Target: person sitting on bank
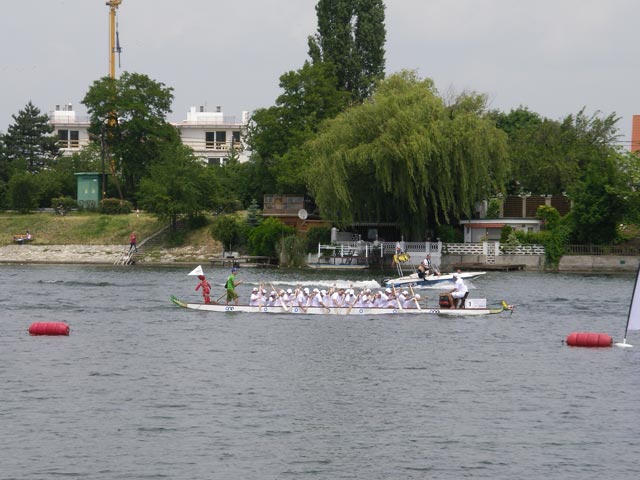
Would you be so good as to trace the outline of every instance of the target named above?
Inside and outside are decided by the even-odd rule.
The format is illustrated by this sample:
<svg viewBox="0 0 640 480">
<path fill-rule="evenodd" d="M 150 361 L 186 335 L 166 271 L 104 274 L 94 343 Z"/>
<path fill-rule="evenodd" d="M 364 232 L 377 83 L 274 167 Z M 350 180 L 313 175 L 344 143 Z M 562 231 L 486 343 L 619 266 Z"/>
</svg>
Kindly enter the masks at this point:
<svg viewBox="0 0 640 480">
<path fill-rule="evenodd" d="M 459 273 L 454 273 L 453 277 L 455 281 L 455 287 L 447 293 L 449 304 L 449 308 L 452 309 L 458 308 L 456 306 L 456 301 L 459 299 L 464 299 L 465 295 L 468 293 L 468 289 L 464 281 Z"/>
</svg>

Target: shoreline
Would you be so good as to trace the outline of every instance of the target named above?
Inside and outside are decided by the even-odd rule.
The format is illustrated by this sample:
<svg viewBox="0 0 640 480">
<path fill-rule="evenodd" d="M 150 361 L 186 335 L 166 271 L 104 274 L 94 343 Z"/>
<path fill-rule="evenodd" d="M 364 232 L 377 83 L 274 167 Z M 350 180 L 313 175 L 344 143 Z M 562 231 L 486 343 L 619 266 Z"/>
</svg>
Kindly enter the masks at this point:
<svg viewBox="0 0 640 480">
<path fill-rule="evenodd" d="M 129 245 L 7 245 L 0 248 L 0 264 L 81 264 L 114 265 L 124 252 L 129 251 Z M 155 250 L 140 256 L 136 259 L 136 265 L 165 265 L 191 263 L 209 263 L 210 259 L 214 257 L 215 253 L 206 248 L 190 247 L 175 248 Z"/>
</svg>

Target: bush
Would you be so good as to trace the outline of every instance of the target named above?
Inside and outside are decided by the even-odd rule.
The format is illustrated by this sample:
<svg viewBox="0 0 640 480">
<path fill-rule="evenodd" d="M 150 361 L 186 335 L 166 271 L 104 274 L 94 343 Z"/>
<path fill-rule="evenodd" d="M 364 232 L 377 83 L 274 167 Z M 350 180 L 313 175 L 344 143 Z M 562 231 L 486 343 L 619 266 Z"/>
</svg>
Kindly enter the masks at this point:
<svg viewBox="0 0 640 480">
<path fill-rule="evenodd" d="M 489 202 L 488 208 L 487 209 L 486 218 L 496 219 L 499 218 L 500 214 L 500 210 L 501 202 L 500 200 L 496 198 L 492 198 Z"/>
<path fill-rule="evenodd" d="M 280 265 L 287 267 L 301 267 L 305 265 L 305 250 L 306 244 L 305 240 L 294 234 L 281 238 L 278 242 L 280 253 Z"/>
<path fill-rule="evenodd" d="M 131 213 L 132 209 L 130 202 L 114 198 L 104 198 L 100 203 L 99 212 L 105 214 L 109 215 L 122 214 L 127 214 Z"/>
<path fill-rule="evenodd" d="M 61 204 L 64 210 L 68 211 L 72 209 L 78 208 L 77 201 L 72 198 L 68 196 L 63 196 L 59 197 L 55 197 L 51 199 L 51 207 L 58 208 Z"/>
<path fill-rule="evenodd" d="M 447 225 L 439 225 L 436 229 L 436 237 L 440 239 L 444 243 L 461 243 L 465 240 L 462 232 L 457 231 L 453 226 Z"/>
<path fill-rule="evenodd" d="M 317 252 L 318 244 L 329 244 L 331 241 L 331 231 L 330 227 L 311 227 L 306 234 L 306 252 Z"/>
<path fill-rule="evenodd" d="M 7 190 L 7 202 L 10 208 L 14 209 L 21 213 L 27 213 L 37 207 L 39 195 L 39 187 L 35 178 L 32 174 L 25 172 L 23 173 L 18 173 L 12 176 L 8 183 Z"/>
<path fill-rule="evenodd" d="M 248 243 L 252 255 L 276 257 L 276 248 L 277 242 L 282 238 L 294 234 L 295 229 L 284 224 L 279 220 L 270 216 L 264 220 L 259 226 L 250 230 L 248 237 Z"/>
<path fill-rule="evenodd" d="M 234 246 L 239 244 L 242 238 L 242 231 L 243 227 L 239 218 L 235 215 L 219 215 L 214 220 L 210 231 L 211 237 L 222 243 L 224 249 L 228 251 L 232 251 Z"/>
</svg>

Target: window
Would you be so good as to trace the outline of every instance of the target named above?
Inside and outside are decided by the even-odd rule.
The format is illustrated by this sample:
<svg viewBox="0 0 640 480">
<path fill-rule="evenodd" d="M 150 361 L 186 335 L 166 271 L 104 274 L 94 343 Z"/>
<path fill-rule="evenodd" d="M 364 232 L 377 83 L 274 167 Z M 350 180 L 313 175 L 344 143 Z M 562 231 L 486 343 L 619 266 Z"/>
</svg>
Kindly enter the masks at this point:
<svg viewBox="0 0 640 480">
<path fill-rule="evenodd" d="M 215 132 L 206 132 L 205 135 L 205 139 L 206 145 L 204 146 L 208 149 L 214 149 L 215 147 Z"/>
<path fill-rule="evenodd" d="M 205 149 L 226 150 L 226 131 L 215 131 L 213 132 L 205 132 Z"/>
<path fill-rule="evenodd" d="M 214 166 L 221 166 L 222 164 L 221 158 L 217 157 L 211 157 L 207 159 L 209 165 Z"/>
<path fill-rule="evenodd" d="M 233 131 L 232 134 L 232 140 L 234 144 L 236 143 L 240 143 L 241 139 L 241 132 L 239 131 Z"/>
<path fill-rule="evenodd" d="M 73 130 L 60 129 L 58 132 L 58 144 L 60 148 L 79 148 L 79 131 Z"/>
</svg>

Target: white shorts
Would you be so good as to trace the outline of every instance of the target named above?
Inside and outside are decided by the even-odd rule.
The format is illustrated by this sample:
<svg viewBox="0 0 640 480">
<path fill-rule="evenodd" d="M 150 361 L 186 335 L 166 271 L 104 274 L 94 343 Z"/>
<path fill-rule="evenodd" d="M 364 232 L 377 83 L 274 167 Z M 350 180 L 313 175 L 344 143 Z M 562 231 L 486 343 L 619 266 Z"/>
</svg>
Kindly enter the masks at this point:
<svg viewBox="0 0 640 480">
<path fill-rule="evenodd" d="M 467 292 L 455 291 L 453 292 L 452 293 L 452 297 L 455 298 L 463 298 L 464 296 Z"/>
</svg>

